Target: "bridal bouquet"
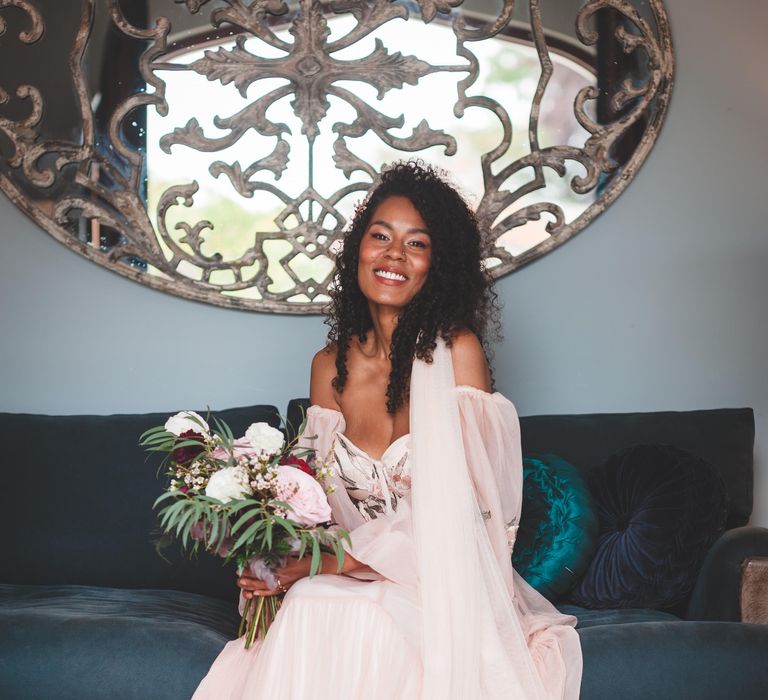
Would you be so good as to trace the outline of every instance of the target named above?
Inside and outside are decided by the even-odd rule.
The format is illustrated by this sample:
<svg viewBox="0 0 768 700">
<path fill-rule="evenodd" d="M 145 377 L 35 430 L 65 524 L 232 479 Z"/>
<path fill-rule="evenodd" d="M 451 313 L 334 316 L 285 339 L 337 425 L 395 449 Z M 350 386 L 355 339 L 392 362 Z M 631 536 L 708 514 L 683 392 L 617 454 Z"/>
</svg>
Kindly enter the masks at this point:
<svg viewBox="0 0 768 700">
<path fill-rule="evenodd" d="M 335 553 L 340 571 L 344 560 L 343 540 L 349 541 L 349 533 L 338 528 L 330 529 L 331 511 L 326 494 L 334 487 L 327 485 L 329 474 L 325 466 L 316 466 L 314 450 L 296 447 L 296 440 L 286 444 L 282 432 L 262 422 L 252 424 L 242 437 L 235 439 L 226 423 L 214 419 L 216 433 L 196 412 L 184 411 L 169 418 L 164 425 L 152 428 L 141 435 L 140 444 L 150 451 L 167 453 L 161 465 L 170 478 L 169 488 L 155 501 L 162 532 L 181 541 L 184 550 L 192 555 L 201 549 L 229 561 L 236 560 L 239 574 L 248 569 L 272 589 L 276 588 L 275 567 L 284 565 L 288 555 L 311 556 L 310 576 L 316 574 L 320 566 L 322 549 Z M 265 635 L 282 601 L 282 594 L 250 598 L 246 601 L 238 634 L 245 635 L 245 647 L 249 648 L 256 637 Z"/>
</svg>

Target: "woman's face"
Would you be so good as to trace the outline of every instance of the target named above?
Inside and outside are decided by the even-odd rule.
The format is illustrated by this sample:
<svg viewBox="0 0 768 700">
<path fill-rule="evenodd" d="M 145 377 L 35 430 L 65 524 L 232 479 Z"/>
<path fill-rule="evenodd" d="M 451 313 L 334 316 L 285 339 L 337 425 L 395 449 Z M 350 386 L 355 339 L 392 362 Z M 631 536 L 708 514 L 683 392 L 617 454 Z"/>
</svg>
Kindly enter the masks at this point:
<svg viewBox="0 0 768 700">
<path fill-rule="evenodd" d="M 406 196 L 391 196 L 379 204 L 372 214 L 369 225 L 364 232 L 360 243 L 358 269 L 358 284 L 363 294 L 370 302 L 384 306 L 403 307 L 420 291 L 427 279 L 431 260 L 431 241 L 426 224 L 418 211 Z"/>
</svg>

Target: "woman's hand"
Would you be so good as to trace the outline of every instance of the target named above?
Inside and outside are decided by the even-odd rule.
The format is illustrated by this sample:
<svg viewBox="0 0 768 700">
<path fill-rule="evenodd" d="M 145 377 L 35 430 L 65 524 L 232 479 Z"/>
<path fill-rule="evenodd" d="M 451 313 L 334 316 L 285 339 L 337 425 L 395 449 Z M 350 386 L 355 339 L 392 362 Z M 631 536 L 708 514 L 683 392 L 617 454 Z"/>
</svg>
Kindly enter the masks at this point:
<svg viewBox="0 0 768 700">
<path fill-rule="evenodd" d="M 272 589 L 262 580 L 254 576 L 247 568 L 238 578 L 237 584 L 242 590 L 244 598 L 248 599 L 257 596 L 273 595 L 283 593 L 298 580 L 309 575 L 311 564 L 311 557 L 306 556 L 301 559 L 293 556 L 289 556 L 285 567 L 279 567 L 274 570 L 279 587 Z M 321 553 L 321 566 L 318 573 L 329 574 L 348 573 L 355 570 L 368 569 L 368 567 L 353 558 L 349 553 L 345 553 L 343 566 L 340 573 L 338 569 L 338 562 L 335 555 L 327 553 Z"/>
<path fill-rule="evenodd" d="M 243 595 L 246 599 L 256 596 L 272 595 L 285 592 L 296 581 L 308 575 L 311 563 L 308 557 L 301 559 L 288 556 L 286 566 L 275 569 L 275 576 L 277 580 L 277 588 L 271 589 L 267 583 L 256 577 L 247 569 L 238 577 L 238 585 L 243 589 Z"/>
</svg>

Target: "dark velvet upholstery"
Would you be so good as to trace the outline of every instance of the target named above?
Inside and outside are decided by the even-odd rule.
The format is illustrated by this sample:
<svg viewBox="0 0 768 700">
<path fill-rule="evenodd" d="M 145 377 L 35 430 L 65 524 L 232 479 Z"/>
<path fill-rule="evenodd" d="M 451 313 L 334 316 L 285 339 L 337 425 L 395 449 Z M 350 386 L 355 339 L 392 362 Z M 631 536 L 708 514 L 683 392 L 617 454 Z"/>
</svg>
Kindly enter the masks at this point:
<svg viewBox="0 0 768 700">
<path fill-rule="evenodd" d="M 641 622 L 672 622 L 681 621 L 678 617 L 668 612 L 645 608 L 601 609 L 590 609 L 567 603 L 561 603 L 556 606 L 560 611 L 577 617 L 577 630 L 603 625 L 627 624 Z"/>
<path fill-rule="evenodd" d="M 720 622 L 695 622 L 651 621 L 626 624 L 606 624 L 579 630 L 584 662 L 580 700 L 766 700 L 768 686 L 768 629 L 763 625 Z"/>
<path fill-rule="evenodd" d="M 672 444 L 696 454 L 716 467 L 724 479 L 729 501 L 729 511 L 726 529 L 746 525 L 752 512 L 753 500 L 753 449 L 755 432 L 754 413 L 751 408 L 723 408 L 702 410 L 607 414 L 603 413 L 562 415 L 525 416 L 520 418 L 523 453 L 552 452 L 573 464 L 586 474 L 612 454 L 626 447 L 643 443 L 659 443 Z"/>
<path fill-rule="evenodd" d="M 166 563 L 154 549 L 151 532 L 158 524 L 152 505 L 165 486 L 163 474 L 158 475 L 159 456 L 146 453 L 138 444 L 141 433 L 152 426 L 161 425 L 174 411 L 141 415 L 63 416 L 0 414 L 0 443 L 6 446 L 3 466 L 5 488 L 0 489 L 0 532 L 15 534 L 4 541 L 0 582 L 26 584 L 72 584 L 134 588 L 164 588 L 195 592 L 231 600 L 235 590 L 232 566 L 225 569 L 217 559 L 205 555 L 192 562 L 180 556 L 175 545 L 164 554 L 173 564 Z M 220 410 L 212 414 L 228 423 L 236 435 L 241 435 L 251 422 L 265 421 L 276 427 L 280 424 L 277 409 L 268 405 Z"/>
<path fill-rule="evenodd" d="M 693 588 L 701 564 L 712 543 L 722 534 L 727 512 L 727 500 L 722 479 L 716 469 L 697 455 L 672 445 L 647 444 L 631 446 L 618 451 L 589 472 L 588 483 L 598 515 L 600 531 L 598 544 L 592 561 L 568 600 L 589 608 L 637 607 L 672 608 L 687 598 Z"/>
<path fill-rule="evenodd" d="M 573 588 L 590 563 L 597 543 L 598 523 L 588 486 L 575 467 L 554 454 L 542 454 L 524 458 L 523 463 L 523 505 L 512 559 L 514 567 L 528 583 L 550 600 L 556 600 Z"/>
<path fill-rule="evenodd" d="M 740 593 L 742 564 L 747 557 L 768 557 L 768 529 L 754 526 L 735 528 L 725 532 L 711 548 L 703 563 L 693 592 L 689 601 L 686 618 L 690 620 L 733 621 L 740 621 Z"/>
<path fill-rule="evenodd" d="M 101 587 L 0 585 L 0 698 L 11 700 L 180 700 L 189 698 L 223 645 L 236 635 L 238 616 L 234 606 L 207 596 L 177 591 L 155 590 L 125 590 Z"/>
</svg>

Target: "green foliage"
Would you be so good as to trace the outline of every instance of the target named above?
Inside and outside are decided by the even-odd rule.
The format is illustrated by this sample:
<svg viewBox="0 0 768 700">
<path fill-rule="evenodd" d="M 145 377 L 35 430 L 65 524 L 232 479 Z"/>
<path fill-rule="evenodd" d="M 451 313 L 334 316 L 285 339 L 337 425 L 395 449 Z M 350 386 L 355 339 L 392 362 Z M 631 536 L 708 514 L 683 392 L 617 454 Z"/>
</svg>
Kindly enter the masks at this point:
<svg viewBox="0 0 768 700">
<path fill-rule="evenodd" d="M 220 556 L 227 562 L 235 560 L 242 569 L 254 558 L 260 558 L 273 567 L 284 557 L 292 554 L 302 558 L 309 552 L 311 556 L 310 576 L 319 572 L 322 551 L 334 553 L 340 571 L 344 560 L 343 541 L 350 542 L 348 533 L 338 528 L 305 527 L 290 519 L 290 503 L 274 498 L 273 494 L 256 492 L 253 496 L 224 503 L 207 495 L 204 488 L 194 482 L 184 490 L 173 486 L 159 496 L 153 506 L 157 511 L 161 533 L 158 546 L 167 545 L 170 540 L 179 542 L 183 551 L 191 557 L 203 551 Z M 149 452 L 166 453 L 161 467 L 166 467 L 168 476 L 177 481 L 182 474 L 203 475 L 206 481 L 215 472 L 226 466 L 234 466 L 234 435 L 226 422 L 209 415 L 205 418 L 212 423 L 216 430 L 209 436 L 204 424 L 199 424 L 206 441 L 195 438 L 179 437 L 160 426 L 149 429 L 140 436 L 140 444 Z M 314 449 L 297 447 L 296 436 L 279 453 L 256 468 L 275 466 L 288 454 L 305 459 L 312 459 Z M 201 448 L 191 464 L 179 464 L 173 457 L 182 448 Z M 223 447 L 228 456 L 226 460 L 212 456 L 216 447 Z M 302 435 L 306 424 L 306 415 L 302 415 L 302 421 L 295 435 Z M 188 416 L 192 421 L 199 422 L 194 416 Z"/>
<path fill-rule="evenodd" d="M 223 556 L 226 562 L 235 559 L 242 567 L 250 558 L 258 557 L 275 565 L 282 557 L 294 553 L 301 559 L 309 549 L 311 553 L 311 575 L 318 573 L 321 552 L 325 550 L 337 556 L 339 571 L 344 561 L 343 539 L 350 543 L 348 532 L 338 529 L 330 530 L 324 527 L 302 527 L 289 519 L 273 514 L 274 502 L 245 499 L 224 504 L 217 500 L 195 492 L 181 493 L 166 492 L 156 500 L 155 507 L 166 501 L 158 513 L 162 531 L 180 542 L 184 551 L 191 553 L 201 549 L 213 553 L 222 549 L 226 541 L 237 537 Z M 193 527 L 198 531 L 193 536 Z"/>
</svg>

